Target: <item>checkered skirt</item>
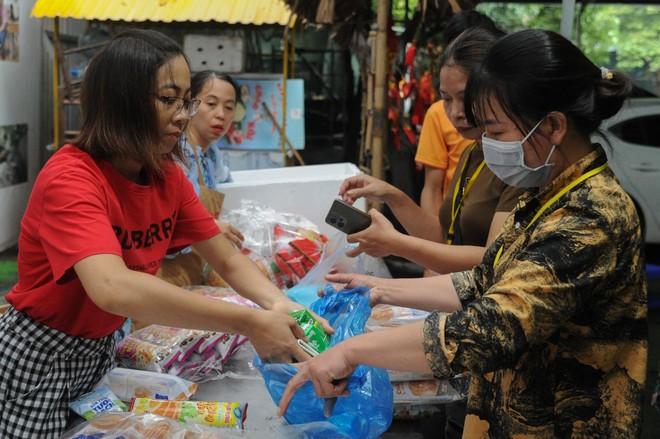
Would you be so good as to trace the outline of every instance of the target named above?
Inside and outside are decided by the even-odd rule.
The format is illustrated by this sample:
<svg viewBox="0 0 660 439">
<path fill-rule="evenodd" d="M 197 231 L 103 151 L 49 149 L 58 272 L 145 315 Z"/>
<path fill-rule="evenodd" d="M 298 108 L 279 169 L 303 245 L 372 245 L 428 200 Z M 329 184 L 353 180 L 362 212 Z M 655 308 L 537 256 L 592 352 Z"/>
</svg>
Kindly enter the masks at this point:
<svg viewBox="0 0 660 439">
<path fill-rule="evenodd" d="M 0 438 L 59 438 L 67 428 L 70 401 L 92 390 L 93 385 L 113 366 L 114 340 L 112 335 L 98 339 L 87 339 L 66 334 L 36 322 L 25 314 L 11 307 L 0 319 Z"/>
</svg>

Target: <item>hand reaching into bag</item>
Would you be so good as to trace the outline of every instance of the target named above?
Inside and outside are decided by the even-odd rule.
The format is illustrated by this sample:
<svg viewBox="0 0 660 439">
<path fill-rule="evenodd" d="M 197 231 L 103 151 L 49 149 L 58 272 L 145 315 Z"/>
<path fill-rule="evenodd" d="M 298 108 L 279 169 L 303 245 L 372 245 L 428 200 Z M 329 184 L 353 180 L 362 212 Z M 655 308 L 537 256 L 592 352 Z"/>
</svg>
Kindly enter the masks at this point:
<svg viewBox="0 0 660 439">
<path fill-rule="evenodd" d="M 220 229 L 223 234 L 232 242 L 237 249 L 242 249 L 243 245 L 244 237 L 240 231 L 229 223 L 216 219 L 216 223 Z"/>
</svg>

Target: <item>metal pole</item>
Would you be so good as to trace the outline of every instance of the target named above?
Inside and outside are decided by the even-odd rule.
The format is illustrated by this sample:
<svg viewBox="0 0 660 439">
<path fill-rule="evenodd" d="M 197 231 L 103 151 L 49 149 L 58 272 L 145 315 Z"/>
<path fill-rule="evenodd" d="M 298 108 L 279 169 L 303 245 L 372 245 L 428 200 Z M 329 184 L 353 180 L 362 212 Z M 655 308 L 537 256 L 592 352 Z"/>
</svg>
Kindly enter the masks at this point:
<svg viewBox="0 0 660 439">
<path fill-rule="evenodd" d="M 575 17 L 575 10 L 576 0 L 562 0 L 562 14 L 560 28 L 560 33 L 566 38 L 573 41 L 573 29 Z"/>
</svg>

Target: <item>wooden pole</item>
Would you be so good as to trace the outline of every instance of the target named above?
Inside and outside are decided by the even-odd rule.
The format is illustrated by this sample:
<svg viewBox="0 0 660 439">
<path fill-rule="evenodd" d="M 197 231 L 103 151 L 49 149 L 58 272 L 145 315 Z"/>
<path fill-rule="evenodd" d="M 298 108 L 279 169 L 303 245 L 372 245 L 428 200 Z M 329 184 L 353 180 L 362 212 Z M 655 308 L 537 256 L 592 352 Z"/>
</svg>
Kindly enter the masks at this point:
<svg viewBox="0 0 660 439">
<path fill-rule="evenodd" d="M 373 72 L 370 70 L 366 76 L 366 89 L 364 101 L 365 101 L 365 121 L 366 119 L 364 138 L 364 145 L 361 150 L 360 161 L 360 166 L 363 171 L 371 173 L 371 159 L 373 156 L 373 140 L 374 102 L 373 98 L 374 78 Z"/>
<path fill-rule="evenodd" d="M 262 105 L 267 115 L 271 121 L 280 132 L 282 137 L 282 142 L 289 147 L 289 152 L 284 152 L 286 159 L 292 155 L 297 159 L 300 165 L 305 165 L 304 161 L 298 152 L 292 144 L 286 135 L 284 129 L 280 125 L 265 102 L 262 102 Z"/>
<path fill-rule="evenodd" d="M 283 43 L 284 41 L 283 67 L 282 80 L 283 80 L 282 103 L 282 123 L 280 128 L 281 136 L 281 151 L 284 156 L 284 162 L 285 166 L 292 166 L 293 162 L 287 152 L 285 138 L 286 140 L 287 112 L 287 84 L 289 76 L 289 61 L 293 67 L 294 59 L 289 60 L 290 56 L 295 56 L 295 51 L 292 55 L 291 50 L 296 47 L 289 42 L 289 31 L 295 24 L 297 17 L 296 12 L 298 8 L 298 4 L 299 0 L 296 0 L 284 30 Z"/>
<path fill-rule="evenodd" d="M 283 83 L 282 96 L 282 125 L 277 127 L 280 131 L 281 137 L 281 143 L 280 148 L 284 158 L 284 166 L 291 166 L 291 162 L 288 158 L 286 147 L 285 138 L 287 107 L 287 83 L 288 79 L 289 53 L 290 45 L 288 39 L 288 34 L 294 12 L 292 11 L 284 31 L 283 44 L 284 42 L 283 67 L 282 79 Z M 271 115 L 269 110 L 268 112 L 269 116 Z M 264 107 L 267 108 L 264 103 Z"/>
<path fill-rule="evenodd" d="M 387 140 L 386 96 L 387 86 L 387 31 L 390 9 L 390 0 L 378 0 L 375 67 L 374 111 L 373 116 L 372 170 L 372 175 L 377 178 L 383 179 L 383 153 Z"/>
<path fill-rule="evenodd" d="M 361 72 L 363 85 L 362 90 L 362 113 L 361 136 L 361 142 L 359 158 L 359 167 L 363 172 L 371 174 L 372 140 L 373 142 L 373 99 L 374 77 L 375 51 L 376 30 L 370 30 L 367 42 L 370 49 L 370 55 L 367 63 Z"/>
</svg>

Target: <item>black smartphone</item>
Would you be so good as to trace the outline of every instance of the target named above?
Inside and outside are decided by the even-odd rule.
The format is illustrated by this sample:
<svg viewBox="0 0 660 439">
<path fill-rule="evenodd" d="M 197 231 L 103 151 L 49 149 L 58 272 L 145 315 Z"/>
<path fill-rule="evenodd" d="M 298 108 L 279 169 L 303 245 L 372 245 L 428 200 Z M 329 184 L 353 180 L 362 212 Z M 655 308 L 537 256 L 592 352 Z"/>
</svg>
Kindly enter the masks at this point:
<svg viewBox="0 0 660 439">
<path fill-rule="evenodd" d="M 340 199 L 335 199 L 332 204 L 330 209 L 325 219 L 325 222 L 330 225 L 347 234 L 356 233 L 365 229 L 371 224 L 371 217 L 366 213 L 344 202 Z"/>
</svg>

